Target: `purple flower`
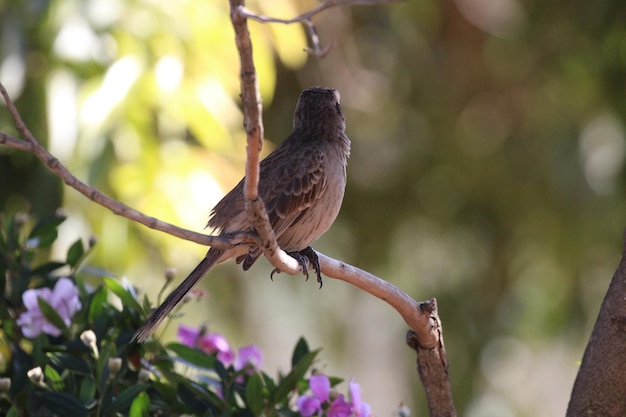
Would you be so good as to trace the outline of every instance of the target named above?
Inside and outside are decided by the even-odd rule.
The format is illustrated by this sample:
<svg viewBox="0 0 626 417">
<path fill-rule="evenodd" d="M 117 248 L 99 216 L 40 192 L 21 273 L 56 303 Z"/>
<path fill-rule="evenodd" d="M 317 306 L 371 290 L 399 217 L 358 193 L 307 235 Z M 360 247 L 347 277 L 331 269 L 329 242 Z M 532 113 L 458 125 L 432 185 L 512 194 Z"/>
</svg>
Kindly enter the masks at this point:
<svg viewBox="0 0 626 417">
<path fill-rule="evenodd" d="M 316 374 L 311 376 L 309 380 L 309 385 L 311 390 L 317 399 L 318 398 L 322 403 L 329 399 L 330 389 L 331 388 L 329 379 L 326 375 L 322 374 Z"/>
<path fill-rule="evenodd" d="M 201 334 L 200 329 L 182 325 L 178 329 L 177 335 L 180 342 L 188 346 L 200 349 L 209 354 L 216 354 L 216 356 L 226 367 L 234 362 L 235 355 L 224 336 L 218 333 L 207 333 Z"/>
<path fill-rule="evenodd" d="M 371 407 L 365 402 L 361 401 L 360 388 L 359 384 L 356 383 L 353 376 L 349 383 L 350 398 L 352 413 L 357 417 L 369 417 L 371 414 Z"/>
<path fill-rule="evenodd" d="M 249 345 L 241 348 L 238 350 L 237 357 L 234 363 L 235 370 L 240 370 L 249 365 L 254 369 L 258 369 L 261 367 L 263 359 L 261 350 L 257 347 L 253 345 Z"/>
<path fill-rule="evenodd" d="M 22 296 L 23 302 L 27 310 L 21 314 L 17 321 L 17 325 L 21 326 L 23 335 L 28 338 L 33 338 L 43 333 L 53 336 L 57 336 L 61 335 L 61 331 L 55 326 L 47 321 L 41 311 L 38 304 L 38 299 L 40 298 L 47 302 L 60 316 L 66 326 L 70 326 L 73 315 L 82 307 L 78 295 L 78 289 L 69 278 L 62 277 L 58 280 L 52 290 L 48 288 L 30 289 L 24 292 Z"/>
<path fill-rule="evenodd" d="M 321 412 L 321 403 L 319 399 L 309 396 L 302 395 L 296 400 L 296 405 L 302 416 L 306 417 L 310 417 L 317 412 L 320 414 Z"/>
<path fill-rule="evenodd" d="M 328 417 L 349 417 L 351 414 L 351 410 L 352 408 L 350 404 L 345 401 L 343 394 L 341 394 L 329 405 L 327 412 Z"/>
<path fill-rule="evenodd" d="M 371 413 L 371 409 L 369 405 L 361 400 L 359 385 L 352 378 L 349 385 L 350 395 L 350 402 L 346 401 L 344 395 L 339 394 L 325 409 L 325 404 L 330 400 L 330 392 L 331 390 L 329 378 L 323 374 L 312 375 L 309 381 L 309 386 L 313 394 L 312 396 L 303 395 L 298 398 L 296 405 L 303 417 L 311 417 L 316 413 L 321 416 L 323 410 L 326 409 L 326 413 L 327 417 L 370 417 Z"/>
<path fill-rule="evenodd" d="M 309 396 L 303 395 L 298 398 L 296 405 L 301 414 L 305 417 L 309 417 L 316 413 L 321 414 L 322 408 L 322 404 L 327 401 L 328 401 L 330 393 L 330 382 L 328 377 L 323 374 L 314 374 L 309 380 L 309 386 L 314 396 Z"/>
</svg>

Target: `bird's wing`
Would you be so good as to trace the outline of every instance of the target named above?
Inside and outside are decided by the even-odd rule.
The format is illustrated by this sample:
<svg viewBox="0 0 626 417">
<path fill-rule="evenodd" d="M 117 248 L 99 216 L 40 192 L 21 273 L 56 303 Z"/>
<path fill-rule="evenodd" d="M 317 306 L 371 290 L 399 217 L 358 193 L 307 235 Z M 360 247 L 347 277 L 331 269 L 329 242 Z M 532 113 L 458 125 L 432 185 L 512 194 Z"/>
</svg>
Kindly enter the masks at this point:
<svg viewBox="0 0 626 417">
<path fill-rule="evenodd" d="M 271 225 L 278 238 L 287 227 L 297 224 L 306 210 L 314 204 L 316 200 L 322 197 L 326 189 L 325 156 L 324 150 L 319 147 L 295 148 L 296 155 L 286 155 L 278 156 L 281 152 L 263 161 L 261 165 L 260 192 L 268 213 Z M 276 159 L 280 160 L 280 164 L 274 163 Z M 291 147 L 284 149 L 295 150 Z"/>
</svg>

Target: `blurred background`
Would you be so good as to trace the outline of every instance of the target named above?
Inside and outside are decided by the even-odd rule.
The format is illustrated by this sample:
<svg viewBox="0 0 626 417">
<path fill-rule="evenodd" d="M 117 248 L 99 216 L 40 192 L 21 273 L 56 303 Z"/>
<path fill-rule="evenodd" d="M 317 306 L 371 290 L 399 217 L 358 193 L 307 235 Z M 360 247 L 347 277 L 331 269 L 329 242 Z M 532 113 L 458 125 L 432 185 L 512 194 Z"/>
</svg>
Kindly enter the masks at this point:
<svg viewBox="0 0 626 417">
<path fill-rule="evenodd" d="M 390 5 L 333 8 L 313 18 L 323 45 L 336 45 L 323 60 L 303 53 L 308 41 L 302 26 L 250 23 L 263 102 L 267 153 L 289 134 L 294 107 L 301 89 L 319 84 L 339 89 L 353 151 L 348 168 L 349 181 L 343 208 L 332 229 L 315 246 L 318 250 L 369 271 L 397 285 L 417 300 L 438 298 L 450 368 L 450 376 L 460 417 L 563 416 L 580 360 L 605 291 L 620 258 L 626 218 L 626 138 L 626 6 L 622 1 L 414 0 Z M 242 177 L 246 146 L 239 100 L 239 67 L 226 0 L 0 0 L 0 76 L 32 131 L 76 176 L 135 209 L 183 227 L 202 232 L 212 206 Z M 176 324 L 206 324 L 225 335 L 235 347 L 255 343 L 265 352 L 264 371 L 288 370 L 290 354 L 299 336 L 305 336 L 313 348 L 323 347 L 319 368 L 332 375 L 355 377 L 377 417 L 390 417 L 402 402 L 417 416 L 427 415 L 424 393 L 416 375 L 414 354 L 404 344 L 406 325 L 386 303 L 336 280 L 326 279 L 321 291 L 313 280 L 280 275 L 270 282 L 270 264 L 261 260 L 246 274 L 234 265 L 219 265 L 201 284 L 210 297 L 185 306 L 185 316 L 169 326 L 163 338 L 174 338 Z M 127 279 L 156 300 L 165 267 L 176 267 L 180 281 L 205 254 L 205 248 L 136 225 L 110 213 L 60 183 L 31 155 L 0 147 L 0 206 L 6 214 L 24 209 L 41 218 L 62 206 L 70 214 L 57 249 L 60 258 L 75 238 L 96 236 L 99 242 L 88 263 Z M 247 2 L 252 11 L 288 19 L 319 4 L 314 1 L 262 0 Z M 0 130 L 17 136 L 5 107 L 0 106 Z"/>
</svg>

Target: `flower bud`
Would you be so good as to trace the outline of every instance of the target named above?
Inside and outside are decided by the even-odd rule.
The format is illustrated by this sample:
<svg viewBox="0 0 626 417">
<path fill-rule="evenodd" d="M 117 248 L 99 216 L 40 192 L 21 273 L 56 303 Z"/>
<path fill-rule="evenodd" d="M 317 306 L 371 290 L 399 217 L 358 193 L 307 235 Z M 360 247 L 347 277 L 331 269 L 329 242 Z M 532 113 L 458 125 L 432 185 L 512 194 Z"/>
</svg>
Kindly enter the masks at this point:
<svg viewBox="0 0 626 417">
<path fill-rule="evenodd" d="M 150 371 L 149 371 L 145 369 L 141 369 L 138 374 L 138 380 L 140 383 L 144 383 L 149 381 L 150 379 Z"/>
<path fill-rule="evenodd" d="M 177 269 L 173 267 L 169 267 L 165 269 L 164 274 L 166 282 L 170 282 L 174 280 L 176 277 L 177 273 Z"/>
<path fill-rule="evenodd" d="M 30 369 L 27 373 L 28 378 L 35 384 L 38 385 L 42 385 L 44 380 L 44 377 L 43 372 L 41 367 L 35 367 L 37 368 Z"/>
<path fill-rule="evenodd" d="M 92 330 L 86 330 L 81 333 L 80 338 L 84 345 L 91 349 L 92 353 L 93 353 L 95 358 L 98 358 L 99 354 L 98 348 L 97 345 L 97 338 L 95 334 Z"/>
<path fill-rule="evenodd" d="M 6 393 L 10 390 L 11 386 L 11 379 L 9 378 L 3 377 L 5 378 L 0 378 L 0 393 Z"/>
<path fill-rule="evenodd" d="M 107 363 L 110 374 L 113 377 L 118 373 L 121 368 L 122 364 L 122 359 L 118 357 L 112 357 L 114 358 L 109 358 Z"/>
<path fill-rule="evenodd" d="M 89 237 L 88 241 L 88 245 L 89 249 L 93 248 L 98 242 L 98 240 L 97 236 L 93 236 L 93 235 Z"/>
</svg>

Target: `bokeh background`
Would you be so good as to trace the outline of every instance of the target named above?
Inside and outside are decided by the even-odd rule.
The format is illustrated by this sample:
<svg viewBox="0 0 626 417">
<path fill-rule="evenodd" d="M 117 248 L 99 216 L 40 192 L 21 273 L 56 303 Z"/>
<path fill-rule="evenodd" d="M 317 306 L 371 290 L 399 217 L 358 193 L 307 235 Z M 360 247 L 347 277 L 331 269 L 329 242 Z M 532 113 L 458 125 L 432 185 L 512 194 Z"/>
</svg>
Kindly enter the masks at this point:
<svg viewBox="0 0 626 417">
<path fill-rule="evenodd" d="M 300 25 L 250 23 L 264 104 L 267 153 L 290 132 L 293 109 L 301 88 L 321 84 L 339 89 L 353 148 L 345 204 L 333 228 L 316 244 L 317 249 L 383 277 L 418 299 L 438 298 L 458 415 L 468 417 L 563 416 L 582 353 L 610 278 L 619 261 L 625 225 L 626 6 L 622 1 L 413 0 L 390 5 L 333 8 L 314 18 L 323 45 L 336 45 L 324 60 L 306 55 L 307 37 Z M 245 142 L 239 99 L 238 62 L 226 0 L 0 0 L 0 76 L 32 131 L 76 176 L 130 206 L 176 225 L 202 232 L 211 207 L 243 176 Z M 387 304 L 341 282 L 326 279 L 322 289 L 298 277 L 281 276 L 269 281 L 270 264 L 261 260 L 247 274 L 232 265 L 218 266 L 202 284 L 210 298 L 186 306 L 180 324 L 209 324 L 211 330 L 224 333 L 235 347 L 254 342 L 265 352 L 265 372 L 288 368 L 290 351 L 302 334 L 313 347 L 323 347 L 319 368 L 332 375 L 355 376 L 376 416 L 391 416 L 401 402 L 412 408 L 414 416 L 426 416 L 425 396 L 415 373 L 413 353 L 403 344 L 406 326 Z M 97 236 L 99 243 L 88 263 L 125 278 L 156 299 L 165 267 L 176 267 L 181 279 L 204 254 L 205 248 L 136 225 L 110 213 L 60 183 L 31 155 L 0 147 L 0 204 L 4 213 L 27 210 L 40 218 L 62 206 L 70 214 L 57 248 L 60 257 L 75 238 Z M 292 17 L 319 4 L 313 1 L 261 0 L 248 2 L 248 8 L 273 17 Z M 0 130 L 16 135 L 5 108 L 0 106 Z M 163 338 L 174 338 L 175 324 L 169 326 Z"/>
</svg>

